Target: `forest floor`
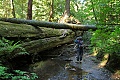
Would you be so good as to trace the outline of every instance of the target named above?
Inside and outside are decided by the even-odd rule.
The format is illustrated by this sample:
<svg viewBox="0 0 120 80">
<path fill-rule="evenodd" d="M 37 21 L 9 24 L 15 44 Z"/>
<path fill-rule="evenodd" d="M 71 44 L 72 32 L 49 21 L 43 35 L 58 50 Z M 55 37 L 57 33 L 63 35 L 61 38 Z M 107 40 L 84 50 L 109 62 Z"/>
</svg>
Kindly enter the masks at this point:
<svg viewBox="0 0 120 80">
<path fill-rule="evenodd" d="M 37 73 L 37 74 L 39 77 L 39 79 L 37 80 L 119 80 L 119 78 L 117 79 L 118 78 L 113 78 L 113 73 L 112 73 L 108 70 L 102 66 L 100 65 L 100 61 L 96 59 L 96 57 L 90 54 L 89 55 L 89 51 L 84 51 L 84 53 L 82 63 L 76 63 L 76 56 L 75 52 L 73 48 L 75 46 L 72 44 L 68 44 L 70 45 L 65 45 L 54 50 L 52 50 L 49 52 L 48 53 L 52 52 L 53 53 L 62 53 L 56 57 L 48 59 L 44 61 L 35 63 L 36 64 L 32 64 L 29 68 L 30 71 Z"/>
</svg>

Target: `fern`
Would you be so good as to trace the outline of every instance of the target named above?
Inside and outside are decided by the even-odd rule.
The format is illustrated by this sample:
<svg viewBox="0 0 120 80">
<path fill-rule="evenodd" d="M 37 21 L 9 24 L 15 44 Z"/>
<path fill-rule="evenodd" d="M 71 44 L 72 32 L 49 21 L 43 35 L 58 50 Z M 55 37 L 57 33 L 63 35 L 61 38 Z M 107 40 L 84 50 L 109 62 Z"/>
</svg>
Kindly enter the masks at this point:
<svg viewBox="0 0 120 80">
<path fill-rule="evenodd" d="M 21 55 L 19 54 L 30 54 L 27 52 L 26 51 L 22 46 L 20 43 L 20 41 L 16 42 L 16 43 L 13 41 L 8 40 L 4 38 L 3 37 L 0 41 L 0 55 L 7 55 L 5 54 L 10 55 L 14 50 L 19 49 L 21 52 L 15 54 Z"/>
<path fill-rule="evenodd" d="M 29 73 L 24 71 L 18 70 L 14 70 L 14 72 L 13 70 L 14 74 L 12 73 L 8 73 L 7 70 L 9 69 L 3 66 L 0 66 L 0 79 L 2 79 L 9 80 L 7 79 L 14 80 L 34 80 L 39 77 L 34 73 Z"/>
<path fill-rule="evenodd" d="M 3 37 L 0 41 L 0 61 L 1 59 L 0 63 L 3 61 L 8 60 L 4 58 L 11 58 L 11 56 L 14 50 L 18 49 L 22 50 L 18 53 L 15 53 L 15 55 L 19 55 L 28 54 L 30 53 L 26 52 L 26 50 L 21 46 L 20 41 L 16 42 L 16 43 L 13 41 L 8 40 L 4 38 Z M 34 80 L 39 77 L 34 73 L 29 73 L 24 71 L 16 70 L 11 71 L 15 73 L 14 74 L 7 71 L 9 70 L 9 69 L 5 67 L 0 64 L 0 79 L 11 80 Z M 5 56 L 2 56 L 3 55 Z"/>
<path fill-rule="evenodd" d="M 8 68 L 1 66 L 0 67 L 0 78 L 2 79 L 6 79 L 11 78 L 9 77 L 13 75 L 9 73 L 7 73 L 7 70 Z"/>
</svg>

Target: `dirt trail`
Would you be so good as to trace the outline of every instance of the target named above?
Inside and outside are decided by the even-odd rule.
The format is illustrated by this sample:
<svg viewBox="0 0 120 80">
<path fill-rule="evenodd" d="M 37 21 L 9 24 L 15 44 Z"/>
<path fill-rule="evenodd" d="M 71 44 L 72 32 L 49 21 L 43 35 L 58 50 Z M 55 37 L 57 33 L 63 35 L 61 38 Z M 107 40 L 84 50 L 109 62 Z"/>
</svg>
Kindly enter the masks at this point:
<svg viewBox="0 0 120 80">
<path fill-rule="evenodd" d="M 84 53 L 84 54 L 83 58 L 82 63 L 76 63 L 76 54 L 74 54 L 75 52 L 73 49 L 74 45 L 72 44 L 70 44 L 52 51 L 51 51 L 52 53 L 56 52 L 60 52 L 61 54 L 57 57 L 53 58 L 40 62 L 33 64 L 30 68 L 31 71 L 37 73 L 37 74 L 39 77 L 39 79 L 37 80 L 114 80 L 112 79 L 111 79 L 112 73 L 103 67 L 99 66 L 99 61 L 93 56 L 87 53 Z"/>
<path fill-rule="evenodd" d="M 84 71 L 88 72 L 87 76 L 86 74 L 86 79 L 89 80 L 111 80 L 111 75 L 113 74 L 109 73 L 111 72 L 106 69 L 100 66 L 99 65 L 99 61 L 97 62 L 95 57 L 91 55 L 87 54 L 85 54 L 83 60 L 81 64 L 81 69 Z M 79 64 L 78 63 L 78 65 L 79 65 Z"/>
<path fill-rule="evenodd" d="M 85 79 L 90 80 L 113 80 L 111 79 L 112 73 L 110 71 L 101 66 L 100 65 L 100 61 L 96 59 L 96 57 L 89 54 L 89 51 L 84 50 L 84 53 L 82 63 L 76 63 L 76 54 L 71 57 L 70 56 L 70 60 L 72 60 L 70 63 L 71 66 L 77 67 L 81 69 L 83 71 L 87 72 L 87 74 L 85 75 L 83 75 L 82 79 L 79 80 L 83 80 Z M 70 45 L 72 46 L 67 49 L 71 48 L 71 53 L 75 53 L 73 49 L 73 45 Z"/>
</svg>

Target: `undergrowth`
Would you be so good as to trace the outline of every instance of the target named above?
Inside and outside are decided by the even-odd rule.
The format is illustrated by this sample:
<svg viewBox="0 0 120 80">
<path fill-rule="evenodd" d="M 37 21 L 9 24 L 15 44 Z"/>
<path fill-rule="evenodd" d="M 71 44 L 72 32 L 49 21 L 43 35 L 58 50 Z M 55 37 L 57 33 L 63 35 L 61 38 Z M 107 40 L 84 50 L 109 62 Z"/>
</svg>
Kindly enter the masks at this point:
<svg viewBox="0 0 120 80">
<path fill-rule="evenodd" d="M 19 70 L 14 70 L 10 68 L 12 67 L 5 67 L 7 66 L 2 63 L 6 62 L 9 62 L 10 59 L 16 56 L 17 55 L 27 55 L 25 54 L 29 55 L 29 53 L 24 49 L 20 43 L 20 41 L 16 42 L 8 40 L 4 38 L 1 38 L 0 41 L 0 79 L 5 80 L 34 80 L 39 77 L 34 73 L 31 73 Z M 16 52 L 15 54 L 15 50 L 19 50 L 19 52 Z M 11 63 L 7 64 L 9 65 Z"/>
</svg>

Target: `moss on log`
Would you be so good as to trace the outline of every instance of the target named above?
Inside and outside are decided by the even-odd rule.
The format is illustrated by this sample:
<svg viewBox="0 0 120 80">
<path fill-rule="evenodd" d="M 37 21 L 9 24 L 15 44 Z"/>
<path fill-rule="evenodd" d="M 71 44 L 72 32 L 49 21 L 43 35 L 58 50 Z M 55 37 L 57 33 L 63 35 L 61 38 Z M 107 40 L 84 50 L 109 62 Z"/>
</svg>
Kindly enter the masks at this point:
<svg viewBox="0 0 120 80">
<path fill-rule="evenodd" d="M 58 36 L 62 35 L 62 31 L 61 31 L 58 29 L 46 28 L 39 28 L 39 29 L 34 27 L 30 25 L 24 24 L 17 24 L 13 23 L 5 22 L 0 21 L 0 36 L 5 37 L 31 37 L 42 38 L 47 37 Z M 42 30 L 42 32 L 39 30 L 40 29 Z"/>
<path fill-rule="evenodd" d="M 26 50 L 28 52 L 31 54 L 39 53 L 39 52 L 55 47 L 60 45 L 63 44 L 71 42 L 74 38 L 75 34 L 72 30 L 68 29 L 67 36 L 63 38 L 60 37 L 64 31 L 64 30 L 49 28 L 43 28 L 45 27 L 39 28 L 39 29 L 34 27 L 30 25 L 24 24 L 17 24 L 13 23 L 5 22 L 0 21 L 0 36 L 8 38 L 10 37 L 11 38 L 19 38 L 17 37 L 22 38 L 32 38 L 30 37 L 34 38 L 33 37 L 37 39 L 31 39 L 28 41 L 27 42 L 25 41 L 22 42 L 22 45 Z M 14 58 L 14 56 L 18 56 L 17 53 L 21 51 L 17 49 L 18 50 L 16 50 L 11 54 Z M 42 32 L 39 30 L 40 29 L 42 30 Z"/>
<path fill-rule="evenodd" d="M 49 49 L 63 44 L 68 43 L 72 41 L 73 41 L 74 37 L 74 33 L 72 33 L 70 34 L 64 38 L 61 39 L 60 37 L 55 37 L 40 39 L 36 40 L 24 43 L 23 42 L 23 47 L 30 53 L 36 53 Z"/>
</svg>

